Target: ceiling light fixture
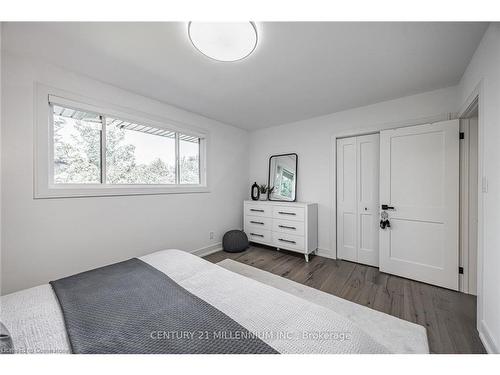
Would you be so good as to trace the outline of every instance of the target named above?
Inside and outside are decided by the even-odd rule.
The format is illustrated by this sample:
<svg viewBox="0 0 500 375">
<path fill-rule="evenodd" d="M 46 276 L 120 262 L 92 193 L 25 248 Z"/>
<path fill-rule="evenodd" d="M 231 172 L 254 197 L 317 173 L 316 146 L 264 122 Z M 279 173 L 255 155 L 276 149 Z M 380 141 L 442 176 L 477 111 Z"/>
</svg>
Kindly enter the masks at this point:
<svg viewBox="0 0 500 375">
<path fill-rule="evenodd" d="M 258 39 L 257 30 L 253 22 L 231 22 L 225 23 L 203 22 L 189 22 L 188 27 L 188 34 L 192 43 L 197 50 L 208 57 L 218 61 L 229 62 L 241 60 L 249 56 L 256 48 Z"/>
</svg>

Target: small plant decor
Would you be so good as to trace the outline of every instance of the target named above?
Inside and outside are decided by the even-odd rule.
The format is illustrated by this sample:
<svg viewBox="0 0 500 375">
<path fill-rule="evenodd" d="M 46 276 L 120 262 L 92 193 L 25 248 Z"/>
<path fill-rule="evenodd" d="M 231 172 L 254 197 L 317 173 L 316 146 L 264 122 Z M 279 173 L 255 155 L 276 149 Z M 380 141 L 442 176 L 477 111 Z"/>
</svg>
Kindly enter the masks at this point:
<svg viewBox="0 0 500 375">
<path fill-rule="evenodd" d="M 260 195 L 260 200 L 268 200 L 268 196 L 274 191 L 274 187 L 269 187 L 265 184 L 261 184 L 259 187 Z"/>
</svg>

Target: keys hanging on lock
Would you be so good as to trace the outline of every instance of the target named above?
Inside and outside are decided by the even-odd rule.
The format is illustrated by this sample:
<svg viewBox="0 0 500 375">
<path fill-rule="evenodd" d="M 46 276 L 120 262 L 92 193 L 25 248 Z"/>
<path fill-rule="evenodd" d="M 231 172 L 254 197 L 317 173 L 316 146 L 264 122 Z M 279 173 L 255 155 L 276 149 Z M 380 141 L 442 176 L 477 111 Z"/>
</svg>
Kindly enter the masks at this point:
<svg viewBox="0 0 500 375">
<path fill-rule="evenodd" d="M 388 219 L 389 216 L 387 212 L 386 211 L 382 211 L 381 213 L 380 228 L 383 229 L 390 228 L 391 226 L 391 225 Z"/>
<path fill-rule="evenodd" d="M 387 219 L 381 219 L 380 222 L 380 228 L 383 229 L 390 228 L 391 226 L 390 221 Z"/>
</svg>

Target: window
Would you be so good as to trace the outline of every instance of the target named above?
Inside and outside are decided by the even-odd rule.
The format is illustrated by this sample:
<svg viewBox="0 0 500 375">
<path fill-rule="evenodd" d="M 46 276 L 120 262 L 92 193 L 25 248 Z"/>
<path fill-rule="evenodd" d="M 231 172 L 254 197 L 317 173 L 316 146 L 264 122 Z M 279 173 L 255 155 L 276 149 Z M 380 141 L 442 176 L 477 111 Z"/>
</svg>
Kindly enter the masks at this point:
<svg viewBox="0 0 500 375">
<path fill-rule="evenodd" d="M 277 177 L 277 195 L 286 198 L 290 199 L 293 195 L 294 189 L 295 188 L 294 181 L 294 173 L 281 166 L 278 166 Z"/>
<path fill-rule="evenodd" d="M 102 120 L 100 115 L 93 113 L 73 110 L 54 105 L 53 108 L 53 138 L 54 156 L 53 160 L 54 166 L 54 183 L 59 184 L 67 184 L 72 183 L 77 184 L 100 183 L 101 167 L 100 146 L 101 142 Z"/>
<path fill-rule="evenodd" d="M 126 122 L 116 118 L 106 118 L 106 182 L 110 184 L 176 184 L 176 139 L 177 133 Z"/>
<path fill-rule="evenodd" d="M 39 143 L 48 138 L 49 145 L 39 144 L 37 156 L 37 179 L 35 197 L 115 195 L 196 192 L 207 191 L 205 171 L 205 161 L 206 147 L 204 135 L 181 129 L 175 126 L 165 126 L 156 120 L 137 118 L 131 115 L 49 95 L 48 107 L 49 115 L 47 138 L 43 136 L 43 125 L 37 138 Z M 43 154 L 45 149 L 48 153 L 48 166 L 43 168 Z"/>
<path fill-rule="evenodd" d="M 181 184 L 199 184 L 199 150 L 200 140 L 201 139 L 184 135 L 180 135 L 179 138 L 180 169 L 180 180 Z"/>
</svg>

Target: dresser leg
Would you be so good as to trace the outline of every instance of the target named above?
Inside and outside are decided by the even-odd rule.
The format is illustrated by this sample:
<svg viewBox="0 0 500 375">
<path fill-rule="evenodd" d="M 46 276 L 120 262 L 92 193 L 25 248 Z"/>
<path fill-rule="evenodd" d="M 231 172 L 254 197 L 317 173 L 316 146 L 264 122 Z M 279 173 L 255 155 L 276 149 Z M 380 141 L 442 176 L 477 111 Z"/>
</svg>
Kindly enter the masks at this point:
<svg viewBox="0 0 500 375">
<path fill-rule="evenodd" d="M 278 252 L 279 250 L 280 252 L 280 248 L 276 248 Z"/>
<path fill-rule="evenodd" d="M 309 262 L 309 254 L 305 254 L 305 261 L 308 262 Z"/>
</svg>

